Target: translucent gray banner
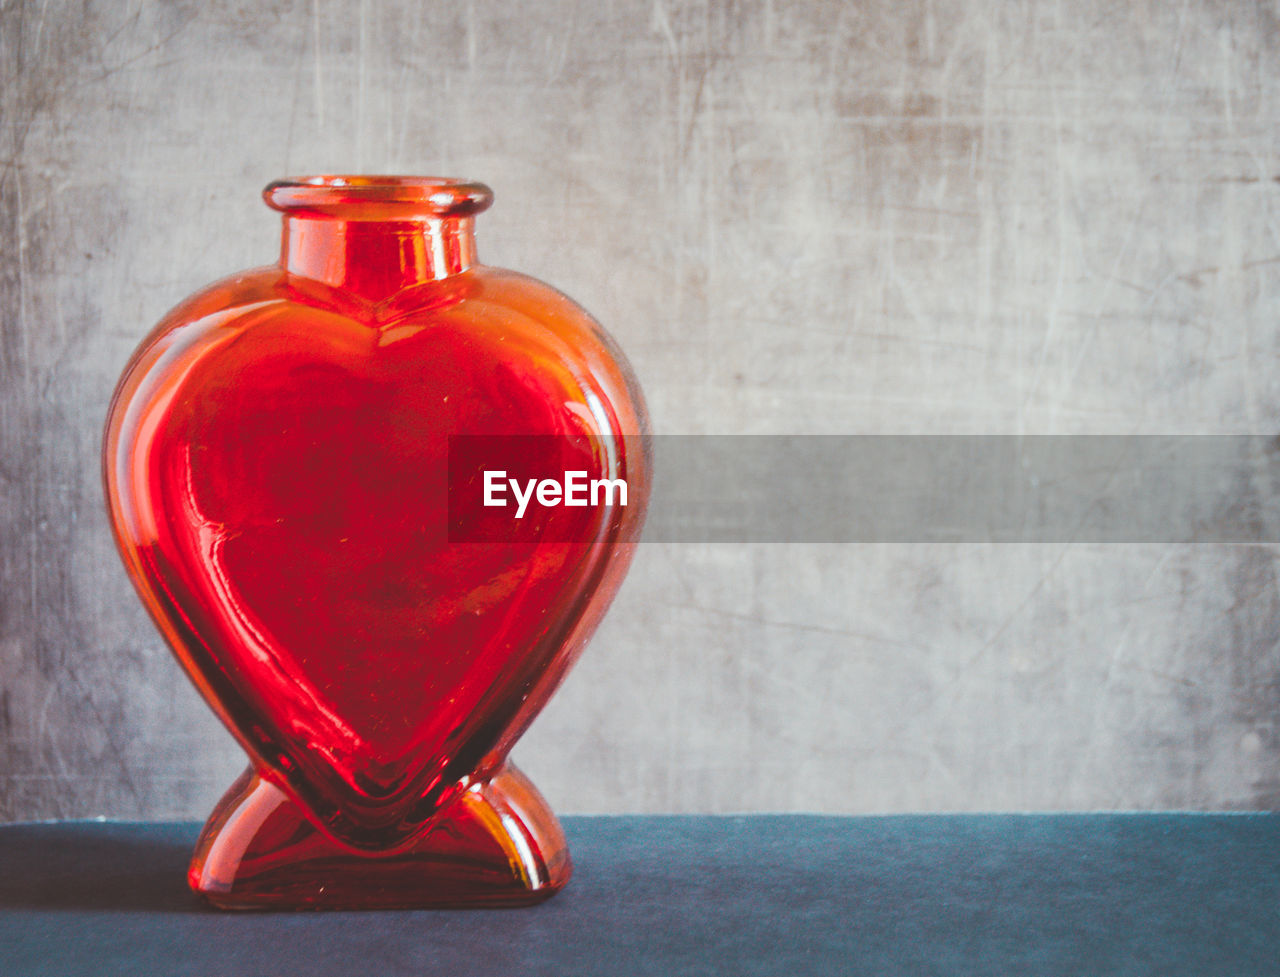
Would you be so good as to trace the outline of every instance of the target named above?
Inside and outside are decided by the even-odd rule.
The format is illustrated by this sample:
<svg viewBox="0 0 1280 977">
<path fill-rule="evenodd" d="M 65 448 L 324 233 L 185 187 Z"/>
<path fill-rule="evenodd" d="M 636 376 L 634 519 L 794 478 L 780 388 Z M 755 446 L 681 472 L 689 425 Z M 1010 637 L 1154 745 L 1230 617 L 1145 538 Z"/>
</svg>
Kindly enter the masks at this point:
<svg viewBox="0 0 1280 977">
<path fill-rule="evenodd" d="M 660 436 L 654 438 L 654 482 L 645 542 L 985 542 L 1280 543 L 1280 438 L 1271 436 Z"/>
</svg>

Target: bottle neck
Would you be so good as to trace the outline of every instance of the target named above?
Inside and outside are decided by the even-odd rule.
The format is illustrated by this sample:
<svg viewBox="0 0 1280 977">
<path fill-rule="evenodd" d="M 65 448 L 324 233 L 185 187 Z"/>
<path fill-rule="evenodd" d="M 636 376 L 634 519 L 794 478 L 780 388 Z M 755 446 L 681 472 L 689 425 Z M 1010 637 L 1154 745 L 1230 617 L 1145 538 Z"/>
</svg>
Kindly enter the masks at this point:
<svg viewBox="0 0 1280 977">
<path fill-rule="evenodd" d="M 406 220 L 346 220 L 332 217 L 289 214 L 284 217 L 281 265 L 289 274 L 321 283 L 371 303 L 379 303 L 410 287 L 444 279 L 465 272 L 477 262 L 472 216 L 429 217 Z"/>
</svg>

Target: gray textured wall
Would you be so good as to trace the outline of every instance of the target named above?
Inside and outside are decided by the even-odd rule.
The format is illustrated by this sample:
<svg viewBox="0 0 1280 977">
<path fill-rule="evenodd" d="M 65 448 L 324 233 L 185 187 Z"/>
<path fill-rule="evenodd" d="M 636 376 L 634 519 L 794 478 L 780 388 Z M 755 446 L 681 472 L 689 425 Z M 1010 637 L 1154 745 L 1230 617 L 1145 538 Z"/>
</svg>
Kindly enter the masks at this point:
<svg viewBox="0 0 1280 977">
<path fill-rule="evenodd" d="M 272 177 L 325 170 L 439 172 L 489 181 L 498 202 L 480 221 L 481 257 L 553 281 L 594 311 L 628 351 L 649 395 L 657 430 L 676 433 L 1222 433 L 1278 430 L 1280 111 L 1276 10 L 1266 4 L 1005 2 L 970 0 L 464 3 L 25 2 L 0 2 L 0 560 L 0 817 L 201 816 L 242 765 L 237 748 L 196 697 L 143 615 L 114 555 L 100 501 L 97 437 L 111 387 L 134 344 L 168 307 L 215 276 L 274 259 L 279 227 L 256 193 Z M 515 754 L 561 811 L 890 810 L 1015 808 L 1272 807 L 1280 796 L 1280 612 L 1274 548 L 1214 546 L 761 546 L 648 544 L 592 649 Z"/>
</svg>

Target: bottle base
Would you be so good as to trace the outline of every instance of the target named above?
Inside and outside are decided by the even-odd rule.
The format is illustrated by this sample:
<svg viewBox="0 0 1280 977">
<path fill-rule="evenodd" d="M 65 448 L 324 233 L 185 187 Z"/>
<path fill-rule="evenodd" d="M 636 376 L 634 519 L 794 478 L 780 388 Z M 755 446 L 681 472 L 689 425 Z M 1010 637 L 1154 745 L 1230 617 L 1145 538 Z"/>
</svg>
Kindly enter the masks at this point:
<svg viewBox="0 0 1280 977">
<path fill-rule="evenodd" d="M 524 906 L 544 901 L 566 884 L 573 870 L 563 833 L 552 811 L 529 780 L 509 763 L 487 782 L 474 786 L 453 803 L 417 843 L 389 855 L 356 851 L 339 844 L 315 827 L 282 791 L 249 768 L 222 798 L 199 838 L 187 877 L 192 890 L 214 907 L 234 910 L 465 908 Z"/>
</svg>

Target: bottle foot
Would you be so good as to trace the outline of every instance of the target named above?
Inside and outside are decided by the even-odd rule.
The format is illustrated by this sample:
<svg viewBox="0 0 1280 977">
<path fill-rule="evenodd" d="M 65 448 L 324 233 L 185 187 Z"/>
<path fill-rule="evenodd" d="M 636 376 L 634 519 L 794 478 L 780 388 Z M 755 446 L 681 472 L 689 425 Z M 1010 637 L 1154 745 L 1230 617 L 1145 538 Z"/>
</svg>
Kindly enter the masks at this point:
<svg viewBox="0 0 1280 977">
<path fill-rule="evenodd" d="M 334 841 L 313 825 L 283 792 L 249 768 L 220 801 L 201 834 L 189 870 L 189 884 L 204 900 L 221 909 L 474 908 L 529 905 L 546 899 L 565 885 L 573 871 L 563 833 L 549 806 L 527 778 L 509 763 L 487 782 L 473 786 L 448 807 L 419 841 L 390 855 L 356 851 Z"/>
</svg>

